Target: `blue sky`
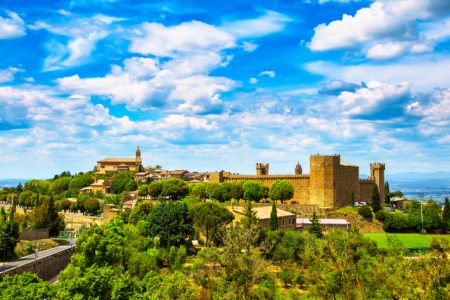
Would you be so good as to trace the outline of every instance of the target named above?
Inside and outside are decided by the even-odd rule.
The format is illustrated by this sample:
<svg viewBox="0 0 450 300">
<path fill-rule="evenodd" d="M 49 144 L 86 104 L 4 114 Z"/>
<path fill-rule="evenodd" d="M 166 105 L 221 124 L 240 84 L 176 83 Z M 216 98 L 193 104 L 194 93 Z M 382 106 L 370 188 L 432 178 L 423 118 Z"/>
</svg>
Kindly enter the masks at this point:
<svg viewBox="0 0 450 300">
<path fill-rule="evenodd" d="M 91 170 L 98 158 L 132 156 L 137 145 L 141 147 L 145 166 L 159 164 L 166 168 L 210 171 L 223 169 L 243 173 L 254 173 L 254 162 L 271 162 L 271 173 L 292 173 L 298 160 L 308 172 L 310 154 L 341 154 L 342 160 L 360 165 L 360 172 L 367 174 L 370 161 L 386 162 L 387 172 L 428 171 L 448 171 L 450 167 L 450 2 L 446 0 L 377 0 L 193 1 L 61 0 L 57 1 L 23 1 L 8 0 L 0 2 L 0 178 L 46 178 L 64 170 L 79 171 Z"/>
</svg>

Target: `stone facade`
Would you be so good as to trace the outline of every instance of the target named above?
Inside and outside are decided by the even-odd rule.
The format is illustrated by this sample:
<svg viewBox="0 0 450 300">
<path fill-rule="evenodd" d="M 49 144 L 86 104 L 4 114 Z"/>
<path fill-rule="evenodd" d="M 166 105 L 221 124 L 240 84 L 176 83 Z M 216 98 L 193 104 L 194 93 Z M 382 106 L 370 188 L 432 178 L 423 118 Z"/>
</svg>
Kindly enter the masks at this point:
<svg viewBox="0 0 450 300">
<path fill-rule="evenodd" d="M 359 167 L 341 162 L 340 155 L 332 155 L 328 156 L 320 155 L 310 155 L 310 174 L 298 174 L 301 167 L 298 163 L 295 169 L 297 174 L 283 175 L 269 175 L 269 164 L 256 163 L 256 175 L 241 175 L 223 171 L 210 173 L 210 181 L 215 182 L 224 182 L 244 180 L 256 180 L 267 186 L 271 186 L 276 180 L 287 180 L 291 182 L 294 188 L 294 195 L 292 200 L 294 200 L 301 204 L 314 205 L 325 208 L 339 207 L 351 204 L 352 194 L 354 194 L 355 201 L 362 202 L 360 201 L 370 202 L 371 194 L 374 185 L 377 184 L 380 194 L 381 201 L 384 205 L 384 175 L 385 165 L 380 163 L 373 163 L 370 165 L 371 171 L 370 177 L 366 179 L 359 179 Z"/>
<path fill-rule="evenodd" d="M 136 153 L 135 158 L 106 158 L 97 162 L 97 166 L 96 166 L 98 174 L 102 174 L 118 172 L 139 172 L 141 168 L 142 164 L 141 152 L 138 146 Z"/>
</svg>

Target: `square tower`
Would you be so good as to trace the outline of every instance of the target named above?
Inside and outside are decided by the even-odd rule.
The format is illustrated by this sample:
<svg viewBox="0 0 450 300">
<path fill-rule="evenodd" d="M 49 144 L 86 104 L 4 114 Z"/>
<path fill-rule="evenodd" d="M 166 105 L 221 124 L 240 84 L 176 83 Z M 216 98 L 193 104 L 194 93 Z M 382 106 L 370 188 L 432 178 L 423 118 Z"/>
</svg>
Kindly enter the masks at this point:
<svg viewBox="0 0 450 300">
<path fill-rule="evenodd" d="M 371 177 L 375 182 L 377 186 L 379 191 L 380 197 L 381 206 L 383 207 L 385 202 L 384 178 L 385 165 L 384 163 L 371 163 L 370 166 Z"/>
<path fill-rule="evenodd" d="M 336 178 L 339 174 L 340 156 L 338 155 L 325 156 L 321 155 L 310 155 L 310 204 L 315 204 L 324 207 L 334 207 L 336 202 Z"/>
</svg>

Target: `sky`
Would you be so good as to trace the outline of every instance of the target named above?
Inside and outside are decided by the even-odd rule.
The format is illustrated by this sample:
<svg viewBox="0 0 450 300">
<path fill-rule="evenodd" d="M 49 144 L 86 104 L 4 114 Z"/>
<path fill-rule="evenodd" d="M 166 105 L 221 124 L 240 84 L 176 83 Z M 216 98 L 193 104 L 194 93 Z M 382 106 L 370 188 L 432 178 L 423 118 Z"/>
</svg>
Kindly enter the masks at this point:
<svg viewBox="0 0 450 300">
<path fill-rule="evenodd" d="M 360 173 L 369 174 L 369 162 L 386 162 L 386 173 L 449 171 L 450 164 L 450 0 L 334 0 L 224 1 L 28 0 L 2 0 L 0 4 L 0 178 L 48 178 L 65 170 L 75 172 L 92 170 L 97 160 L 107 157 L 132 157 L 137 146 L 141 148 L 144 165 L 160 165 L 164 168 L 203 171 L 227 170 L 244 174 L 254 174 L 256 162 L 270 162 L 270 173 L 293 173 L 298 160 L 308 172 L 310 154 L 340 154 L 342 161 L 360 165 Z"/>
</svg>

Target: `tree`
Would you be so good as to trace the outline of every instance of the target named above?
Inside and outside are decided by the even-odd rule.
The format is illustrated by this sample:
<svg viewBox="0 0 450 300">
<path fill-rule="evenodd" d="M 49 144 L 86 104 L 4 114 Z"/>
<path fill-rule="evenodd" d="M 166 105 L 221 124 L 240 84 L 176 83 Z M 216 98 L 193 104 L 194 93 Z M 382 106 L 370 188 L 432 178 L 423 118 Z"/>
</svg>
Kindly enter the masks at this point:
<svg viewBox="0 0 450 300">
<path fill-rule="evenodd" d="M 361 215 L 364 219 L 371 220 L 372 218 L 372 210 L 370 206 L 366 205 L 359 207 L 358 210 L 359 215 Z"/>
<path fill-rule="evenodd" d="M 89 173 L 80 173 L 73 177 L 69 185 L 70 188 L 80 189 L 88 186 L 93 183 L 94 180 L 93 180 L 91 172 L 87 172 Z"/>
<path fill-rule="evenodd" d="M 283 203 L 283 201 L 289 200 L 293 197 L 294 193 L 294 189 L 292 185 L 289 181 L 285 180 L 276 180 L 273 184 L 270 189 L 269 195 L 272 200 L 274 201 L 279 200 Z"/>
<path fill-rule="evenodd" d="M 145 220 L 149 217 L 148 216 L 153 210 L 154 209 L 153 204 L 149 201 L 143 201 L 133 208 L 128 218 L 128 222 L 132 224 L 136 224 L 137 223 L 141 220 Z"/>
<path fill-rule="evenodd" d="M 172 245 L 178 245 L 183 244 L 186 239 L 191 238 L 193 231 L 192 218 L 187 206 L 184 202 L 164 202 L 157 206 L 148 217 L 146 225 L 146 233 L 151 237 L 159 237 L 162 245 L 168 248 Z"/>
<path fill-rule="evenodd" d="M 389 185 L 389 182 L 386 182 L 385 185 L 385 204 L 390 204 L 390 199 L 391 197 Z"/>
<path fill-rule="evenodd" d="M 228 209 L 217 204 L 213 202 L 208 202 L 200 204 L 195 208 L 194 213 L 194 223 L 200 230 L 205 235 L 206 241 L 206 246 L 210 246 L 211 242 L 216 242 L 220 239 L 219 235 L 225 228 L 234 218 L 234 216 Z"/>
<path fill-rule="evenodd" d="M 197 183 L 190 185 L 190 194 L 194 195 L 195 196 L 200 200 L 202 201 L 206 199 L 207 197 L 206 191 L 206 187 L 207 183 Z"/>
<path fill-rule="evenodd" d="M 48 197 L 50 198 L 44 200 L 43 204 L 33 209 L 32 216 L 32 222 L 36 228 L 47 228 L 49 231 L 49 235 L 52 237 L 58 236 L 59 232 L 65 228 L 64 218 L 58 214 L 54 201 L 53 197 Z"/>
<path fill-rule="evenodd" d="M 246 229 L 251 229 L 258 226 L 259 225 L 259 221 L 256 215 L 256 210 L 255 212 L 252 208 L 251 202 L 249 201 L 247 201 L 247 205 L 245 206 L 242 219 L 240 220 L 240 224 Z"/>
<path fill-rule="evenodd" d="M 18 202 L 21 206 L 25 206 L 29 207 L 33 205 L 33 203 L 35 203 L 37 195 L 37 194 L 29 190 L 26 190 L 19 194 L 18 201 Z"/>
<path fill-rule="evenodd" d="M 445 197 L 444 208 L 442 217 L 443 227 L 444 231 L 446 232 L 449 230 L 450 226 L 450 209 L 449 198 L 447 197 Z"/>
<path fill-rule="evenodd" d="M 16 245 L 19 241 L 19 226 L 17 222 L 8 217 L 2 207 L 0 210 L 0 254 L 4 251 L 6 256 L 12 256 Z"/>
<path fill-rule="evenodd" d="M 310 218 L 311 223 L 310 227 L 308 229 L 309 232 L 319 238 L 322 238 L 323 236 L 322 230 L 322 226 L 319 222 L 319 220 L 315 211 L 315 209 L 313 213 L 311 220 Z"/>
<path fill-rule="evenodd" d="M 70 181 L 71 183 L 71 178 L 69 177 L 63 177 L 56 179 L 52 182 L 50 186 L 50 190 L 55 194 L 59 194 L 69 189 Z"/>
<path fill-rule="evenodd" d="M 26 182 L 24 186 L 24 190 L 32 191 L 32 192 L 45 195 L 49 195 L 50 193 L 50 184 L 48 181 L 42 180 L 30 180 Z"/>
<path fill-rule="evenodd" d="M 230 196 L 232 199 L 239 200 L 243 198 L 244 196 L 243 183 L 245 182 L 241 181 L 235 181 L 230 183 L 231 185 L 230 192 Z"/>
<path fill-rule="evenodd" d="M 427 231 L 431 231 L 435 230 L 443 228 L 442 227 L 442 220 L 440 216 L 440 207 L 437 203 L 432 200 L 428 200 L 426 205 L 424 205 L 423 210 L 424 222 L 424 226 Z"/>
<path fill-rule="evenodd" d="M 351 194 L 351 204 L 353 208 L 355 205 L 355 195 L 353 191 Z"/>
<path fill-rule="evenodd" d="M 137 188 L 137 184 L 134 180 L 133 174 L 128 172 L 118 172 L 114 177 L 111 183 L 111 184 L 110 188 L 113 193 L 118 194 L 119 194 L 125 191 L 129 191 L 134 190 Z"/>
<path fill-rule="evenodd" d="M 172 179 L 164 180 L 162 182 L 162 187 L 161 196 L 164 198 L 168 198 L 172 200 L 178 200 L 184 197 L 189 193 L 189 189 L 187 183 L 183 180 L 175 178 L 170 178 Z"/>
<path fill-rule="evenodd" d="M 87 213 L 94 215 L 96 215 L 98 211 L 100 208 L 100 204 L 98 199 L 94 198 L 89 198 L 85 200 L 84 204 L 84 208 Z"/>
<path fill-rule="evenodd" d="M 144 184 L 138 187 L 138 195 L 142 197 L 144 197 L 148 195 L 148 185 Z"/>
<path fill-rule="evenodd" d="M 273 231 L 278 230 L 278 222 L 277 211 L 275 203 L 272 203 L 272 208 L 269 221 L 269 230 Z"/>
<path fill-rule="evenodd" d="M 378 189 L 378 187 L 375 183 L 372 189 L 371 200 L 372 208 L 375 213 L 379 210 L 381 209 L 381 202 L 380 195 Z"/>
<path fill-rule="evenodd" d="M 153 181 L 155 182 L 151 182 L 148 186 L 148 195 L 152 197 L 153 198 L 159 198 L 161 194 L 163 185 L 162 181 Z"/>
<path fill-rule="evenodd" d="M 263 197 L 263 188 L 261 183 L 256 181 L 246 181 L 243 183 L 243 187 L 244 193 L 243 197 L 245 200 L 254 201 L 258 201 L 262 199 Z"/>
<path fill-rule="evenodd" d="M 67 199 L 62 199 L 64 200 L 60 200 L 58 204 L 59 208 L 59 209 L 64 210 L 69 210 L 71 206 L 71 202 Z"/>
<path fill-rule="evenodd" d="M 206 184 L 206 190 L 205 188 L 206 197 L 210 199 L 220 201 L 218 202 L 223 202 L 223 193 L 222 184 L 214 182 L 213 182 Z"/>
</svg>

